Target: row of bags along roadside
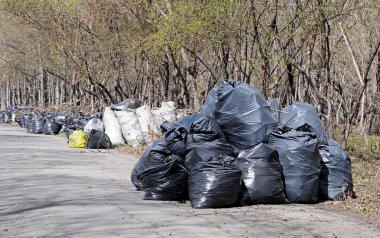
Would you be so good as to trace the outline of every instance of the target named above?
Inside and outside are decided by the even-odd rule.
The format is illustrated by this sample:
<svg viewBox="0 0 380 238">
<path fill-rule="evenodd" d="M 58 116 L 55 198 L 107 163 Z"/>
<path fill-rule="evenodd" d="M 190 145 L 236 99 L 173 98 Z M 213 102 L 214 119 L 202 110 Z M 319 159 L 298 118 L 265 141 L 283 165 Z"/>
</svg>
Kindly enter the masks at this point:
<svg viewBox="0 0 380 238">
<path fill-rule="evenodd" d="M 258 90 L 245 83 L 232 80 L 220 81 L 219 87 L 211 90 L 199 114 L 187 116 L 175 123 L 164 122 L 161 127 L 164 138 L 156 141 L 145 151 L 132 170 L 131 180 L 137 190 L 143 191 L 145 200 L 169 200 L 178 201 L 189 200 L 193 208 L 216 208 L 257 204 L 316 203 L 320 201 L 340 199 L 354 196 L 350 156 L 340 145 L 327 137 L 315 107 L 305 103 L 296 103 L 281 109 L 277 100 L 266 101 Z"/>
<path fill-rule="evenodd" d="M 177 110 L 174 102 L 162 102 L 161 107 L 150 109 L 147 105 L 143 105 L 141 101 L 136 98 L 129 98 L 121 102 L 105 108 L 104 113 L 98 112 L 91 115 L 78 114 L 52 113 L 40 113 L 28 112 L 27 108 L 19 109 L 14 109 L 10 107 L 5 111 L 0 113 L 1 123 L 17 122 L 22 128 L 26 128 L 28 133 L 35 134 L 55 135 L 61 133 L 65 133 L 68 140 L 69 147 L 74 148 L 103 149 L 110 149 L 116 146 L 127 144 L 133 147 L 141 146 L 151 142 L 152 138 L 157 136 L 159 132 L 159 125 L 164 121 L 174 122 L 178 119 L 183 117 L 184 110 L 181 111 Z"/>
<path fill-rule="evenodd" d="M 21 112 L 14 110 L 13 114 L 14 121 L 18 123 L 21 128 L 25 128 L 28 133 L 33 134 L 56 135 L 60 133 L 65 133 L 68 140 L 69 147 L 74 148 L 103 149 L 111 149 L 113 146 L 109 138 L 104 131 L 104 125 L 102 121 L 102 113 L 95 113 L 91 115 L 85 115 L 81 113 L 74 115 L 70 115 L 62 113 L 41 113 L 29 112 L 25 110 Z"/>
</svg>

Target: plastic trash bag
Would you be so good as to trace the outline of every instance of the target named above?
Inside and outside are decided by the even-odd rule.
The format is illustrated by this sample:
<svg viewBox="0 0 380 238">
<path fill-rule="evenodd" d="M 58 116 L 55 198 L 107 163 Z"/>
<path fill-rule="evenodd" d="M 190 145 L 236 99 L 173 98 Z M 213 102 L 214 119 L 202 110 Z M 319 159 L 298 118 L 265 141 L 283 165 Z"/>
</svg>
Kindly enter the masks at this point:
<svg viewBox="0 0 380 238">
<path fill-rule="evenodd" d="M 320 152 L 322 159 L 321 163 L 322 167 L 320 177 L 319 196 L 320 200 L 331 200 L 353 196 L 353 182 L 351 170 L 351 160 L 348 153 L 337 143 L 333 140 L 328 140 L 328 145 L 320 145 Z"/>
<path fill-rule="evenodd" d="M 272 113 L 272 114 L 277 121 L 278 122 L 280 122 L 280 117 L 281 107 L 280 103 L 277 98 L 273 98 L 273 99 L 268 100 L 268 103 L 270 107 L 270 109 Z"/>
<path fill-rule="evenodd" d="M 175 122 L 177 120 L 176 111 L 176 103 L 172 101 L 167 101 L 169 102 L 163 102 L 161 103 L 161 107 L 159 108 L 152 109 L 151 112 L 156 123 L 154 124 L 159 125 L 160 125 L 165 121 L 171 122 Z"/>
<path fill-rule="evenodd" d="M 173 123 L 166 121 L 164 121 L 160 126 L 160 130 L 163 135 L 167 132 L 171 130 L 176 128 L 176 125 Z"/>
<path fill-rule="evenodd" d="M 3 111 L 1 112 L 0 113 L 0 123 L 5 123 L 9 122 L 11 118 L 8 113 L 9 112 Z"/>
<path fill-rule="evenodd" d="M 69 147 L 72 148 L 84 148 L 86 147 L 87 137 L 83 130 L 75 130 L 69 137 Z"/>
<path fill-rule="evenodd" d="M 286 195 L 288 200 L 293 203 L 314 203 L 318 201 L 319 183 L 319 179 L 321 168 L 321 158 L 318 147 L 318 141 L 316 135 L 313 133 L 282 127 L 281 127 L 271 133 L 269 137 L 269 143 L 275 146 L 278 152 L 280 161 L 283 168 Z"/>
<path fill-rule="evenodd" d="M 103 121 L 105 129 L 105 132 L 109 137 L 113 145 L 116 146 L 124 144 L 124 141 L 119 123 L 116 117 L 114 112 L 108 107 L 106 107 L 103 116 Z"/>
<path fill-rule="evenodd" d="M 180 155 L 185 155 L 187 147 L 194 143 L 200 143 L 207 142 L 219 139 L 224 137 L 223 133 L 217 121 L 209 117 L 203 115 L 197 114 L 199 115 L 193 115 L 186 117 L 174 124 L 172 128 L 165 133 L 165 140 L 168 148 L 173 154 Z"/>
<path fill-rule="evenodd" d="M 145 141 L 150 142 L 153 136 L 155 135 L 159 135 L 160 133 L 159 125 L 157 125 L 153 115 L 151 112 L 150 108 L 146 105 L 145 105 L 136 109 L 136 114 L 138 118 L 139 125 L 140 125 L 143 136 L 145 140 Z"/>
<path fill-rule="evenodd" d="M 187 199 L 187 182 L 188 184 L 187 176 L 187 172 L 180 157 L 176 156 L 171 156 L 162 164 L 151 166 L 141 172 L 138 176 L 138 178 L 141 182 L 144 193 L 145 191 L 144 200 L 170 200 L 179 201 Z"/>
<path fill-rule="evenodd" d="M 117 118 L 119 122 L 122 133 L 123 136 L 126 142 L 133 147 L 136 147 L 145 142 L 145 139 L 143 134 L 139 123 L 137 114 L 134 111 L 130 110 L 124 110 L 122 111 L 116 111 L 115 113 Z"/>
<path fill-rule="evenodd" d="M 92 129 L 89 134 L 88 137 L 87 141 L 86 148 L 91 149 L 110 149 L 112 148 L 112 144 L 108 136 L 104 131 L 100 130 L 96 130 Z"/>
<path fill-rule="evenodd" d="M 27 128 L 29 124 L 29 120 L 33 119 L 32 118 L 30 115 L 26 114 L 27 115 L 22 115 L 21 118 L 21 122 L 22 128 Z"/>
<path fill-rule="evenodd" d="M 139 159 L 135 165 L 132 171 L 131 176 L 131 181 L 135 186 L 137 190 L 142 190 L 142 185 L 140 180 L 138 176 L 141 172 L 149 167 L 151 167 L 163 164 L 168 161 L 169 161 L 172 154 L 167 148 L 166 145 L 165 140 L 161 139 L 162 140 L 158 140 L 151 145 L 143 154 Z"/>
<path fill-rule="evenodd" d="M 45 124 L 46 121 L 45 118 L 35 118 L 28 120 L 27 131 L 28 133 L 37 134 L 43 134 L 43 131 Z"/>
<path fill-rule="evenodd" d="M 309 124 L 311 131 L 317 135 L 319 143 L 322 144 L 327 144 L 327 137 L 325 133 L 323 125 L 319 118 L 318 113 L 315 107 L 309 104 L 297 102 L 288 106 L 283 109 L 280 114 L 280 124 L 290 128 L 296 129 L 303 126 L 305 124 Z"/>
<path fill-rule="evenodd" d="M 25 115 L 18 115 L 17 117 L 16 115 L 15 122 L 17 122 L 20 127 L 21 128 L 25 128 L 26 124 L 25 126 L 24 123 L 23 116 Z"/>
<path fill-rule="evenodd" d="M 135 109 L 141 106 L 141 103 L 139 99 L 135 98 L 129 98 L 125 100 L 116 104 L 111 105 L 111 110 L 118 111 L 120 111 L 128 109 Z"/>
<path fill-rule="evenodd" d="M 263 142 L 267 142 L 269 133 L 275 128 L 277 127 L 277 121 L 273 116 L 269 106 L 260 92 L 256 89 L 245 83 L 231 80 L 226 80 L 221 82 L 218 92 L 218 101 L 216 105 L 216 118 L 224 132 L 228 142 L 239 150 L 249 148 Z"/>
<path fill-rule="evenodd" d="M 75 125 L 75 129 L 78 130 L 84 130 L 85 126 L 88 122 L 89 120 L 86 118 L 81 118 L 73 125 Z"/>
<path fill-rule="evenodd" d="M 235 157 L 235 152 L 233 147 L 226 143 L 223 139 L 218 139 L 220 140 L 215 140 L 210 142 L 198 143 L 191 144 L 188 148 L 185 158 L 185 165 L 188 170 L 191 170 L 197 163 L 202 162 L 208 161 L 213 158 L 223 155 Z"/>
<path fill-rule="evenodd" d="M 61 130 L 62 126 L 63 125 L 58 123 L 54 120 L 56 119 L 49 118 L 51 119 L 47 119 L 43 129 L 43 134 L 48 135 L 54 135 L 58 134 Z"/>
<path fill-rule="evenodd" d="M 218 89 L 216 88 L 214 88 L 209 91 L 208 95 L 204 104 L 201 108 L 200 114 L 213 118 L 215 118 L 216 107 L 215 109 L 215 107 L 218 100 L 218 96 L 217 93 Z"/>
<path fill-rule="evenodd" d="M 100 119 L 94 118 L 88 121 L 84 128 L 84 132 L 88 135 L 90 134 L 91 130 L 105 131 L 104 130 L 104 126 L 103 122 Z"/>
<path fill-rule="evenodd" d="M 239 152 L 238 157 L 239 167 L 242 172 L 243 186 L 243 191 L 241 201 L 244 204 L 262 204 L 266 203 L 275 204 L 289 203 L 285 195 L 285 190 L 282 171 L 282 167 L 279 160 L 277 151 L 274 146 L 267 144 L 260 144 L 252 148 Z"/>
<path fill-rule="evenodd" d="M 67 123 L 67 121 L 68 117 L 65 115 L 58 115 L 54 117 L 55 122 L 59 124 L 63 124 L 62 125 L 66 123 Z"/>
<path fill-rule="evenodd" d="M 239 197 L 241 182 L 241 172 L 239 169 L 238 164 L 235 158 L 227 156 L 218 156 L 220 157 L 212 158 L 207 161 L 197 163 L 193 169 L 189 173 L 188 183 L 189 189 L 189 196 L 191 204 L 193 208 L 214 208 L 229 207 L 237 203 Z"/>
</svg>

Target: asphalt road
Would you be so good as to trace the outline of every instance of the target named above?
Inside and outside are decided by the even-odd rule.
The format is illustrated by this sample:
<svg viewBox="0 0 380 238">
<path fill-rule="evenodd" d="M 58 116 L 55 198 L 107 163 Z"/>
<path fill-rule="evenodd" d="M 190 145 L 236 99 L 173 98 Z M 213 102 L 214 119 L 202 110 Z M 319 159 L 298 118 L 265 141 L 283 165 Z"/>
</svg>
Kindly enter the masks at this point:
<svg viewBox="0 0 380 238">
<path fill-rule="evenodd" d="M 143 238 L 157 237 L 308 237 L 380 237 L 379 225 L 369 223 L 359 217 L 324 209 L 319 205 L 262 205 L 223 209 L 192 209 L 189 202 L 185 203 L 153 201 L 144 201 L 142 192 L 135 191 L 129 179 L 130 172 L 137 159 L 129 155 L 106 151 L 102 152 L 68 148 L 65 137 L 55 136 L 32 135 L 17 127 L 0 125 L 0 237 L 134 237 Z"/>
</svg>

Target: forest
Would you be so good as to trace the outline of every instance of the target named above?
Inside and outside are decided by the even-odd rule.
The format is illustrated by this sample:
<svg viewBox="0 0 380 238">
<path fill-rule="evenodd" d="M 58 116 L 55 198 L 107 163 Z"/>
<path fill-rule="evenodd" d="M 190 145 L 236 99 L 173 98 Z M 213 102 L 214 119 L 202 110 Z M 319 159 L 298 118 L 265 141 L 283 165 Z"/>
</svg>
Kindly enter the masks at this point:
<svg viewBox="0 0 380 238">
<path fill-rule="evenodd" d="M 134 96 L 152 107 L 159 106 L 162 101 L 175 101 L 178 107 L 198 111 L 205 100 L 207 94 L 220 80 L 229 78 L 245 82 L 259 89 L 267 99 L 278 98 L 283 107 L 297 101 L 309 103 L 316 106 L 329 136 L 343 135 L 345 143 L 352 132 L 365 136 L 380 133 L 380 0 L 163 0 L 0 0 L 0 106 L 3 111 L 7 106 L 36 108 L 56 111 L 91 112 L 102 110 L 106 106 Z"/>
</svg>

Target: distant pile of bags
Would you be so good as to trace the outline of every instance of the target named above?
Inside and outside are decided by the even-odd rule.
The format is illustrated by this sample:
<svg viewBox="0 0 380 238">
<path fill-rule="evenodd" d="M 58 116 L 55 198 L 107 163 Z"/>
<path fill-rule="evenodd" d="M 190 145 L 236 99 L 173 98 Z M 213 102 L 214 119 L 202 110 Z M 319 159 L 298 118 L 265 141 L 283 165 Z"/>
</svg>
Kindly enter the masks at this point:
<svg viewBox="0 0 380 238">
<path fill-rule="evenodd" d="M 11 107 L 7 107 L 5 111 L 0 111 L 0 122 L 1 124 L 5 124 L 10 122 L 14 120 L 14 112 L 13 114 L 14 109 Z"/>
<path fill-rule="evenodd" d="M 7 123 L 13 121 L 17 122 L 22 128 L 26 128 L 28 133 L 37 134 L 54 135 L 65 132 L 67 136 L 69 147 L 74 148 L 103 149 L 110 149 L 116 146 L 127 144 L 134 147 L 151 143 L 153 138 L 161 134 L 160 129 L 160 125 L 164 122 L 174 122 L 185 115 L 185 111 L 181 110 L 177 110 L 174 102 L 163 102 L 160 108 L 150 109 L 147 105 L 143 105 L 137 98 L 130 98 L 106 108 L 104 113 L 96 113 L 92 115 L 84 115 L 80 113 L 76 115 L 70 115 L 62 113 L 31 113 L 26 110 L 21 111 L 17 111 L 12 108 L 7 108 L 5 112 L 0 112 L 0 123 Z"/>
<path fill-rule="evenodd" d="M 25 128 L 27 132 L 33 134 L 56 135 L 60 133 L 65 132 L 69 143 L 69 147 L 74 148 L 103 149 L 111 149 L 113 146 L 108 136 L 104 131 L 104 123 L 101 121 L 102 113 L 97 113 L 90 115 L 85 115 L 81 114 L 75 115 L 69 115 L 61 113 L 31 113 L 25 110 L 21 111 L 13 110 L 11 113 L 14 121 L 18 123 L 21 128 Z M 11 120 L 5 121 L 5 123 L 10 121 Z"/>
<path fill-rule="evenodd" d="M 331 200 L 351 196 L 353 192 L 353 185 L 351 171 L 351 162 L 348 154 L 334 141 L 327 138 L 322 124 L 314 107 L 305 103 L 296 103 L 281 109 L 277 100 L 267 102 L 259 91 L 245 83 L 231 80 L 223 80 L 217 89 L 211 90 L 199 114 L 185 117 L 175 123 L 162 123 L 160 128 L 165 138 L 156 141 L 149 147 L 135 165 L 130 178 L 137 189 L 145 192 L 144 199 L 153 200 L 190 200 L 193 208 L 215 208 L 254 204 L 313 203 L 323 200 Z"/>
</svg>

